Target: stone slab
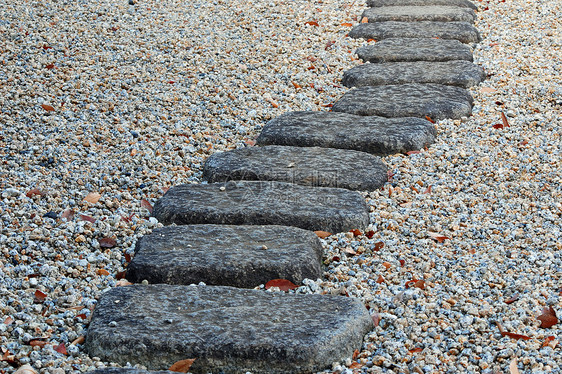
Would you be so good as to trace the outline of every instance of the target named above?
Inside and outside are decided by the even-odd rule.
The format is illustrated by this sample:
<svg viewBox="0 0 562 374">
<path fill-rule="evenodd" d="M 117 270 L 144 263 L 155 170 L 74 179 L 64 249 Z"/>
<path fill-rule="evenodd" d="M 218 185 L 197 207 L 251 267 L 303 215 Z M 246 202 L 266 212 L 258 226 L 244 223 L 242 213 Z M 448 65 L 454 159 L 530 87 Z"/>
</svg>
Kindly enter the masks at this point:
<svg viewBox="0 0 562 374">
<path fill-rule="evenodd" d="M 152 215 L 165 224 L 188 224 L 281 225 L 298 227 L 314 231 L 321 230 L 333 233 L 348 231 L 355 228 L 364 229 L 369 225 L 369 210 L 364 199 L 359 193 L 339 188 L 311 187 L 279 182 L 247 181 L 206 184 L 188 184 L 176 186 L 168 190 L 164 196 L 155 203 Z"/>
<path fill-rule="evenodd" d="M 353 38 L 357 38 L 381 40 L 389 38 L 429 38 L 452 39 L 458 40 L 463 43 L 478 43 L 481 39 L 479 32 L 472 24 L 465 22 L 433 22 L 429 21 L 411 22 L 387 21 L 388 22 L 366 23 L 362 23 L 356 26 L 350 31 L 349 36 Z"/>
<path fill-rule="evenodd" d="M 170 371 L 166 370 L 153 371 L 145 370 L 134 368 L 118 368 L 113 367 L 109 368 L 103 368 L 88 372 L 90 374 L 177 374 L 177 372 Z"/>
<path fill-rule="evenodd" d="M 135 285 L 114 288 L 103 294 L 93 314 L 84 346 L 90 355 L 99 357 L 103 360 L 123 364 L 127 362 L 143 365 L 150 370 L 166 369 L 179 360 L 196 358 L 189 372 L 196 373 L 220 372 L 227 373 L 299 373 L 320 371 L 329 368 L 334 361 L 341 361 L 352 356 L 354 349 L 360 349 L 364 335 L 374 327 L 368 312 L 359 300 L 340 296 L 287 294 L 216 286 Z"/>
<path fill-rule="evenodd" d="M 380 41 L 374 44 L 365 46 L 358 48 L 356 52 L 359 58 L 367 62 L 379 63 L 388 62 L 429 61 L 437 62 L 442 61 L 463 60 L 473 62 L 473 55 L 470 47 L 456 40 L 439 39 L 431 38 L 388 38 Z"/>
<path fill-rule="evenodd" d="M 469 92 L 464 88 L 434 84 L 413 84 L 359 87 L 348 92 L 338 101 L 333 105 L 332 110 L 336 112 L 342 112 L 359 115 L 371 116 L 375 115 L 386 117 L 404 117 L 409 116 L 425 118 L 427 116 L 433 120 L 450 119 L 458 119 L 471 115 L 473 99 Z"/>
<path fill-rule="evenodd" d="M 279 226 L 187 225 L 185 226 L 170 226 L 157 229 L 137 241 L 135 255 L 128 267 L 126 278 L 132 282 L 139 283 L 145 279 L 150 283 L 182 284 L 187 285 L 202 282 L 209 285 L 218 285 L 251 288 L 264 284 L 273 279 L 286 279 L 300 285 L 305 278 L 316 279 L 322 277 L 322 246 L 316 234 L 310 231 L 292 227 Z"/>
<path fill-rule="evenodd" d="M 433 5 L 452 6 L 468 8 L 476 10 L 479 8 L 475 4 L 467 0 L 367 0 L 367 6 L 372 7 L 400 6 L 420 6 Z"/>
<path fill-rule="evenodd" d="M 449 6 L 391 6 L 387 7 L 373 7 L 365 10 L 362 15 L 362 20 L 365 16 L 369 22 L 380 22 L 391 21 L 412 22 L 426 21 L 441 22 L 463 22 L 474 23 L 477 17 L 474 10 L 466 8 Z"/>
<path fill-rule="evenodd" d="M 424 119 L 410 117 L 402 118 L 365 117 L 345 113 L 329 112 L 315 112 L 302 111 L 286 113 L 268 122 L 255 142 L 260 145 L 277 144 L 304 147 L 310 147 L 315 146 L 358 150 L 378 155 L 384 155 L 400 153 L 422 149 L 435 141 L 436 131 L 433 124 Z"/>
<path fill-rule="evenodd" d="M 353 87 L 387 85 L 410 83 L 433 83 L 463 87 L 465 88 L 477 85 L 483 81 L 486 77 L 484 70 L 479 66 L 467 61 L 457 60 L 459 61 L 433 62 L 424 61 L 406 62 L 378 63 L 369 63 L 357 66 L 345 72 L 342 79 L 342 83 L 348 87 Z"/>
<path fill-rule="evenodd" d="M 370 191 L 380 188 L 387 182 L 387 167 L 379 157 L 363 152 L 348 150 L 314 147 L 297 147 L 272 145 L 261 147 L 248 147 L 226 152 L 216 152 L 206 160 L 203 171 L 203 178 L 210 182 L 223 182 L 231 180 L 244 180 L 279 181 L 311 186 L 344 188 L 353 190 Z"/>
</svg>

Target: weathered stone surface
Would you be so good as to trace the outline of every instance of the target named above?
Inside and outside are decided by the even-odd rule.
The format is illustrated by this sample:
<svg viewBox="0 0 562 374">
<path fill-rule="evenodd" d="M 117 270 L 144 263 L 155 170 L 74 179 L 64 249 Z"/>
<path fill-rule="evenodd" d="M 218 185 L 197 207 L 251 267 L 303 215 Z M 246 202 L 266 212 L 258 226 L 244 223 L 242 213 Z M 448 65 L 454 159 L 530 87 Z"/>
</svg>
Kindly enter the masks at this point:
<svg viewBox="0 0 562 374">
<path fill-rule="evenodd" d="M 315 146 L 358 150 L 378 155 L 401 153 L 421 149 L 434 142 L 436 134 L 435 126 L 428 121 L 424 119 L 410 117 L 402 118 L 364 117 L 345 113 L 327 112 L 312 112 L 302 111 L 286 113 L 268 122 L 257 139 L 257 144 L 262 145 L 275 144 L 308 147 Z"/>
<path fill-rule="evenodd" d="M 433 62 L 424 61 L 408 62 L 376 63 L 369 63 L 357 66 L 345 72 L 343 76 L 342 82 L 345 86 L 350 87 L 372 86 L 411 83 L 433 83 L 465 87 L 469 87 L 477 85 L 485 79 L 486 75 L 483 69 L 479 66 L 467 61 L 457 60 L 459 61 Z"/>
<path fill-rule="evenodd" d="M 463 22 L 474 23 L 476 19 L 476 15 L 472 9 L 459 7 L 441 6 L 392 6 L 388 7 L 375 7 L 366 9 L 362 14 L 362 18 L 365 17 L 371 22 L 399 21 L 404 22 L 433 21 L 436 22 Z"/>
<path fill-rule="evenodd" d="M 322 277 L 322 245 L 314 232 L 292 227 L 277 226 L 186 225 L 188 226 L 170 226 L 157 229 L 137 242 L 135 255 L 127 270 L 127 280 L 138 283 L 146 279 L 150 283 L 182 284 L 187 285 L 203 282 L 209 285 L 218 285 L 251 288 L 264 284 L 273 279 L 287 279 L 296 284 L 301 284 L 304 278 L 315 279 Z"/>
<path fill-rule="evenodd" d="M 273 180 L 312 186 L 344 188 L 354 190 L 375 190 L 383 186 L 387 181 L 387 168 L 380 158 L 364 152 L 348 150 L 314 147 L 297 147 L 270 145 L 272 146 L 242 148 L 231 151 L 215 153 L 208 158 L 203 168 L 203 178 L 210 182 L 223 182 L 231 180 L 260 180 L 264 181 Z"/>
<path fill-rule="evenodd" d="M 423 118 L 427 116 L 434 120 L 447 119 L 458 119 L 471 115 L 473 99 L 468 91 L 459 87 L 431 84 L 411 84 L 379 86 L 369 86 L 357 88 L 348 92 L 338 101 L 333 105 L 332 110 L 336 112 L 342 112 L 365 116 L 402 117 L 411 116 Z"/>
<path fill-rule="evenodd" d="M 420 61 L 445 61 L 458 60 L 473 61 L 473 55 L 470 47 L 456 40 L 452 40 L 429 38 L 388 38 L 380 41 L 372 45 L 369 45 L 358 48 L 356 52 L 360 59 L 370 62 L 377 63 L 381 62 Z"/>
<path fill-rule="evenodd" d="M 299 373 L 320 371 L 330 367 L 332 362 L 343 360 L 353 354 L 354 349 L 360 348 L 364 335 L 374 327 L 368 312 L 359 300 L 340 296 L 286 294 L 216 286 L 136 285 L 114 288 L 103 294 L 93 314 L 86 339 L 85 348 L 90 355 L 99 357 L 103 360 L 123 364 L 127 362 L 144 365 L 150 370 L 167 369 L 174 362 L 188 358 L 197 358 L 189 371 L 195 373 L 221 372 L 228 373 Z"/>
<path fill-rule="evenodd" d="M 467 0 L 367 0 L 367 6 L 372 7 L 399 6 L 424 6 L 431 5 L 454 6 L 468 8 L 476 10 L 478 9 L 475 4 Z"/>
<path fill-rule="evenodd" d="M 428 38 L 455 39 L 465 43 L 475 43 L 481 40 L 480 34 L 474 26 L 466 22 L 433 22 L 429 21 L 411 22 L 387 21 L 388 22 L 366 23 L 362 23 L 356 26 L 350 31 L 349 36 L 353 38 L 359 38 L 380 40 L 390 38 Z"/>
<path fill-rule="evenodd" d="M 102 369 L 97 369 L 93 371 L 87 372 L 90 374 L 177 374 L 177 372 L 170 371 L 166 370 L 156 371 L 151 371 L 134 368 L 100 368 Z"/>
<path fill-rule="evenodd" d="M 235 182 L 204 184 L 187 184 L 173 187 L 154 205 L 153 214 L 163 224 L 202 224 L 206 223 L 223 224 L 281 225 L 298 227 L 310 230 L 321 230 L 334 233 L 348 231 L 355 228 L 365 228 L 369 223 L 369 210 L 363 198 L 359 193 L 337 188 L 311 187 L 279 182 L 241 181 Z"/>
</svg>

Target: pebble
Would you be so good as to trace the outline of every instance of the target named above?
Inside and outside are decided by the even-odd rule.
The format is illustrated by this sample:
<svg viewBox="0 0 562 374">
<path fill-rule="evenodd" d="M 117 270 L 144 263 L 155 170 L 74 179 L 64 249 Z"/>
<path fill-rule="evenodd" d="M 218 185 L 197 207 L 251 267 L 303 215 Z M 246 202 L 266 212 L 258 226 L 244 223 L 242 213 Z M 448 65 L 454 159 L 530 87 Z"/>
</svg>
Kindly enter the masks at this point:
<svg viewBox="0 0 562 374">
<path fill-rule="evenodd" d="M 347 91 L 339 82 L 344 71 L 360 64 L 353 51 L 369 42 L 344 37 L 365 8 L 365 3 L 342 0 L 271 2 L 248 1 L 136 2 L 45 2 L 7 2 L 1 10 L 0 30 L 3 36 L 0 111 L 0 316 L 0 346 L 41 373 L 84 372 L 113 364 L 89 357 L 81 344 L 70 343 L 86 333 L 89 316 L 102 292 L 114 286 L 137 240 L 161 224 L 148 220 L 142 198 L 152 205 L 172 185 L 201 182 L 202 163 L 213 152 L 251 145 L 267 121 L 291 110 L 325 111 Z M 511 361 L 517 357 L 520 372 L 546 372 L 562 366 L 561 345 L 542 347 L 547 336 L 561 336 L 562 324 L 540 330 L 535 317 L 549 304 L 560 314 L 562 182 L 560 172 L 562 83 L 561 40 L 558 14 L 562 13 L 560 2 L 515 0 L 495 2 L 481 1 L 476 25 L 484 40 L 474 46 L 474 62 L 485 68 L 489 80 L 470 90 L 475 100 L 472 118 L 439 121 L 437 142 L 421 153 L 384 157 L 394 177 L 384 188 L 364 195 L 371 208 L 371 237 L 339 234 L 324 239 L 326 271 L 323 279 L 310 281 L 299 292 L 347 295 L 362 299 L 381 323 L 366 338 L 360 356 L 372 372 L 507 372 Z M 494 321 L 501 323 L 506 331 L 527 335 L 532 339 L 515 341 L 500 334 Z M 423 278 L 426 287 L 407 297 L 406 281 Z M 40 350 L 25 344 L 28 337 L 47 337 L 48 344 Z M 116 237 L 118 245 L 108 249 L 95 244 L 105 237 Z M 91 191 L 102 195 L 96 204 L 83 201 Z M 11 374 L 17 369 L 0 360 L 0 370 Z M 60 355 L 53 348 L 63 342 L 70 355 Z M 34 302 L 36 289 L 47 295 L 42 302 Z M 510 127 L 493 128 L 502 122 L 501 112 L 505 114 Z M 351 372 L 343 363 L 336 363 L 337 372 Z M 503 302 L 517 292 L 521 296 L 512 304 Z M 429 232 L 448 237 L 440 244 Z M 102 268 L 110 272 L 108 277 L 97 273 Z M 58 218 L 43 217 L 50 212 L 58 213 Z M 28 193 L 37 188 L 42 194 Z"/>
</svg>

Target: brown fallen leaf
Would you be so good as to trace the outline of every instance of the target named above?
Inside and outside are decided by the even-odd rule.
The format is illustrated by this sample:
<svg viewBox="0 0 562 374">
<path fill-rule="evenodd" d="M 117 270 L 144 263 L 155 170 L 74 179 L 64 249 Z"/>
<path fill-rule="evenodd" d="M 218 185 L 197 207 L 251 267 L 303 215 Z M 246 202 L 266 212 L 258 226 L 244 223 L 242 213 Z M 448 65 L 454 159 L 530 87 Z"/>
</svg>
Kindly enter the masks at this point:
<svg viewBox="0 0 562 374">
<path fill-rule="evenodd" d="M 50 105 L 45 104 L 41 104 L 41 107 L 46 111 L 50 112 L 55 111 L 54 107 Z"/>
<path fill-rule="evenodd" d="M 505 300 L 504 302 L 507 304 L 512 304 L 514 302 L 519 300 L 519 294 L 517 293 L 510 298 Z"/>
<path fill-rule="evenodd" d="M 351 234 L 352 232 L 355 237 L 363 235 L 362 234 L 362 232 L 358 229 L 354 229 L 350 230 Z"/>
<path fill-rule="evenodd" d="M 379 275 L 376 281 L 376 283 L 381 284 L 386 282 L 384 278 L 383 279 L 382 275 Z"/>
<path fill-rule="evenodd" d="M 304 23 L 307 25 L 316 26 L 318 27 L 319 25 L 317 21 L 309 21 Z"/>
<path fill-rule="evenodd" d="M 382 265 L 388 270 L 391 266 L 392 265 L 388 262 L 383 262 Z"/>
<path fill-rule="evenodd" d="M 293 81 L 290 83 L 292 83 L 295 89 L 301 89 L 302 87 L 301 88 L 300 84 L 297 83 Z"/>
<path fill-rule="evenodd" d="M 331 233 L 324 231 L 317 230 L 319 231 L 314 231 L 314 232 L 319 238 L 324 239 L 332 235 Z"/>
<path fill-rule="evenodd" d="M 49 343 L 45 340 L 39 339 L 33 339 L 29 341 L 29 345 L 33 347 L 37 346 L 41 348 L 42 348 Z"/>
<path fill-rule="evenodd" d="M 344 23 L 341 23 L 340 26 L 348 27 L 352 27 L 353 25 L 351 23 L 347 23 L 348 22 Z"/>
<path fill-rule="evenodd" d="M 444 242 L 444 240 L 449 239 L 451 239 L 450 238 L 434 232 L 428 232 L 428 235 L 433 239 L 439 242 L 440 243 Z"/>
<path fill-rule="evenodd" d="M 360 352 L 357 348 L 353 353 L 352 358 L 352 360 L 354 360 L 359 356 Z"/>
<path fill-rule="evenodd" d="M 34 196 L 39 196 L 41 197 L 45 195 L 45 193 L 40 190 L 36 188 L 32 189 L 26 193 L 26 197 L 30 198 Z"/>
<path fill-rule="evenodd" d="M 425 118 L 426 119 L 433 124 L 437 123 L 433 120 L 433 119 L 426 115 Z"/>
<path fill-rule="evenodd" d="M 379 313 L 375 312 L 376 313 L 373 313 L 371 317 L 373 321 L 375 327 L 379 326 L 379 325 L 381 318 Z"/>
<path fill-rule="evenodd" d="M 120 287 L 133 285 L 134 284 L 124 279 L 121 279 L 116 282 L 116 287 Z"/>
<path fill-rule="evenodd" d="M 60 344 L 54 347 L 54 350 L 59 353 L 64 355 L 68 355 L 66 348 L 64 343 L 60 343 Z"/>
<path fill-rule="evenodd" d="M 420 347 L 416 347 L 416 348 L 409 350 L 409 351 L 411 354 L 416 353 L 422 352 L 423 350 L 424 349 Z"/>
<path fill-rule="evenodd" d="M 85 341 L 85 336 L 81 335 L 83 336 L 81 336 L 77 338 L 73 341 L 72 340 L 71 345 L 83 344 Z"/>
<path fill-rule="evenodd" d="M 411 280 L 406 282 L 405 284 L 405 288 L 409 288 L 413 286 L 413 287 L 421 289 L 425 289 L 425 281 L 423 280 L 419 280 L 415 278 Z"/>
<path fill-rule="evenodd" d="M 510 371 L 511 374 L 519 374 L 519 371 L 517 365 L 517 358 L 513 358 L 513 360 L 511 362 L 509 367 Z"/>
<path fill-rule="evenodd" d="M 181 360 L 176 362 L 172 365 L 170 367 L 168 370 L 170 371 L 183 373 L 187 373 L 196 359 L 184 359 L 186 360 Z"/>
<path fill-rule="evenodd" d="M 367 17 L 363 17 L 361 20 L 361 23 L 368 23 L 369 21 Z"/>
<path fill-rule="evenodd" d="M 12 317 L 11 316 L 7 316 L 4 321 L 3 323 L 6 325 L 11 325 L 14 321 Z"/>
<path fill-rule="evenodd" d="M 503 126 L 506 127 L 510 127 L 510 126 L 507 119 L 506 115 L 502 112 L 500 112 Z"/>
<path fill-rule="evenodd" d="M 551 341 L 555 340 L 555 336 L 547 336 L 545 339 L 545 340 L 542 345 L 542 347 L 544 347 L 548 346 Z"/>
<path fill-rule="evenodd" d="M 84 221 L 87 221 L 93 223 L 97 220 L 89 216 L 81 214 L 79 214 L 79 218 Z"/>
<path fill-rule="evenodd" d="M 47 296 L 48 295 L 39 290 L 36 290 L 34 294 L 34 303 L 43 303 L 45 300 Z"/>
<path fill-rule="evenodd" d="M 551 306 L 547 307 L 542 310 L 542 314 L 537 317 L 537 319 L 542 322 L 541 323 L 540 327 L 543 328 L 549 328 L 557 324 L 558 323 L 558 319 L 554 310 Z"/>
<path fill-rule="evenodd" d="M 374 230 L 370 230 L 366 232 L 365 235 L 368 239 L 370 239 L 375 235 L 375 231 Z"/>
<path fill-rule="evenodd" d="M 379 242 L 374 243 L 373 251 L 374 249 L 374 251 L 378 251 L 383 248 L 385 244 L 383 244 L 385 243 L 381 241 Z"/>
<path fill-rule="evenodd" d="M 98 269 L 97 272 L 98 275 L 104 276 L 108 276 L 110 273 L 105 269 Z"/>
<path fill-rule="evenodd" d="M 290 281 L 285 279 L 274 279 L 272 280 L 271 280 L 265 284 L 265 288 L 268 289 L 274 287 L 276 287 L 285 292 L 291 290 L 298 288 L 299 287 Z"/>
<path fill-rule="evenodd" d="M 101 194 L 100 194 L 96 192 L 90 192 L 84 199 L 84 201 L 94 204 L 96 204 L 99 200 L 101 198 Z"/>
<path fill-rule="evenodd" d="M 61 219 L 65 219 L 67 221 L 71 221 L 73 218 L 75 213 L 74 210 L 70 209 L 66 209 L 61 215 Z"/>
<path fill-rule="evenodd" d="M 107 237 L 105 237 L 99 240 L 99 244 L 101 248 L 114 248 L 117 244 L 116 240 L 113 238 Z"/>
<path fill-rule="evenodd" d="M 357 369 L 362 367 L 363 365 L 356 361 L 355 361 L 348 367 L 351 369 Z"/>
</svg>

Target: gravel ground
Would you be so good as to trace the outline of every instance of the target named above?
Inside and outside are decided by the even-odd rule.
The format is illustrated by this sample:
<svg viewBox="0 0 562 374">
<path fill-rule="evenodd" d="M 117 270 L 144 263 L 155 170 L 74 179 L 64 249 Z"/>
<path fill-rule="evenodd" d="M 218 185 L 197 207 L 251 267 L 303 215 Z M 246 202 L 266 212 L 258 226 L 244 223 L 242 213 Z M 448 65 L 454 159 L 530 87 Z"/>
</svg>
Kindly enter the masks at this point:
<svg viewBox="0 0 562 374">
<path fill-rule="evenodd" d="M 340 83 L 342 72 L 358 64 L 352 52 L 363 43 L 344 37 L 366 6 L 362 1 L 343 0 L 241 1 L 140 1 L 135 5 L 112 1 L 11 1 L 0 8 L 0 86 L 0 218 L 0 373 L 12 373 L 18 365 L 29 363 L 40 373 L 82 372 L 112 364 L 88 358 L 80 345 L 92 310 L 103 289 L 114 286 L 138 238 L 158 225 L 141 200 L 153 203 L 173 184 L 200 182 L 202 161 L 213 152 L 251 145 L 266 121 L 290 110 L 324 110 L 345 92 Z M 310 281 L 296 292 L 339 293 L 362 298 L 379 324 L 353 362 L 334 363 L 334 371 L 411 373 L 510 372 L 560 372 L 562 323 L 542 329 L 537 318 L 548 305 L 562 316 L 561 163 L 562 62 L 560 25 L 561 1 L 481 1 L 477 25 L 485 40 L 475 48 L 475 62 L 484 66 L 490 76 L 484 84 L 471 90 L 475 98 L 474 116 L 464 121 L 440 121 L 438 142 L 423 153 L 385 157 L 395 176 L 383 189 L 365 195 L 372 208 L 372 232 L 367 235 L 339 234 L 325 239 L 327 272 L 324 280 Z M 503 112 L 509 126 L 501 129 Z"/>
</svg>

